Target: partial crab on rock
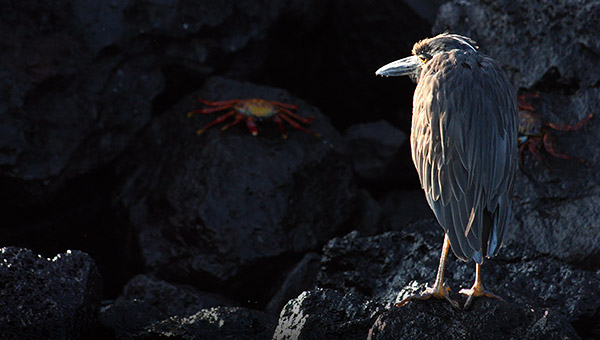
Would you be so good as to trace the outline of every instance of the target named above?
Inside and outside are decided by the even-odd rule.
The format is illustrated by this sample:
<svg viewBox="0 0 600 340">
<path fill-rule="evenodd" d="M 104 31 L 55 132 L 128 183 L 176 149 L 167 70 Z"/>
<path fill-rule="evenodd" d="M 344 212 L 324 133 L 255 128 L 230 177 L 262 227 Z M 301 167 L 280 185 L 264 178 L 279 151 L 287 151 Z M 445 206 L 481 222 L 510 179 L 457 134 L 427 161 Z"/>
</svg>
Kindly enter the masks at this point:
<svg viewBox="0 0 600 340">
<path fill-rule="evenodd" d="M 298 121 L 309 126 L 313 121 L 315 117 L 302 117 L 292 111 L 297 110 L 297 105 L 283 103 L 275 101 L 271 101 L 257 98 L 251 99 L 238 99 L 223 101 L 217 101 L 213 102 L 202 99 L 198 99 L 198 101 L 210 107 L 189 112 L 187 116 L 191 118 L 194 114 L 206 114 L 226 110 L 230 111 L 220 116 L 212 122 L 196 131 L 198 135 L 202 133 L 207 129 L 215 125 L 224 121 L 230 117 L 234 117 L 234 120 L 222 127 L 222 131 L 245 120 L 247 128 L 253 136 L 258 135 L 258 131 L 255 121 L 269 118 L 277 124 L 281 133 L 282 138 L 287 139 L 287 134 L 283 122 L 284 120 L 295 129 L 320 137 L 318 133 L 308 129 L 299 124 Z"/>
<path fill-rule="evenodd" d="M 526 148 L 548 171 L 549 169 L 543 160 L 539 152 L 542 148 L 551 155 L 557 158 L 566 159 L 574 159 L 582 163 L 587 164 L 586 160 L 558 152 L 555 143 L 554 138 L 550 132 L 550 129 L 561 131 L 574 131 L 583 127 L 593 116 L 592 113 L 574 125 L 547 122 L 540 114 L 536 113 L 534 107 L 526 100 L 530 98 L 539 98 L 537 94 L 518 95 L 519 117 L 519 134 L 518 141 L 520 156 L 520 165 L 523 170 L 524 156 Z"/>
</svg>

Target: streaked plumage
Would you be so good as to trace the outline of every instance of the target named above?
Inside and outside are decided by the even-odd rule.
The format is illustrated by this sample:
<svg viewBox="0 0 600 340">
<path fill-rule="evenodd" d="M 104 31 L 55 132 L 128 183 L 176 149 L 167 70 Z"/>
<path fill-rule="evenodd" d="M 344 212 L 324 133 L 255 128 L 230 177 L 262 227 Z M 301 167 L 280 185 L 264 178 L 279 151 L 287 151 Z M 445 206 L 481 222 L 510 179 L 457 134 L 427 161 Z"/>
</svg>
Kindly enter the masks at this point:
<svg viewBox="0 0 600 340">
<path fill-rule="evenodd" d="M 478 264 L 482 264 L 484 256 L 494 256 L 499 250 L 511 216 L 511 194 L 517 162 L 517 143 L 518 111 L 515 91 L 501 67 L 492 59 L 478 52 L 474 41 L 466 37 L 452 34 L 444 34 L 417 42 L 413 49 L 413 56 L 396 61 L 381 68 L 375 73 L 386 76 L 408 75 L 418 83 L 414 93 L 411 135 L 412 157 L 428 202 L 448 238 L 454 254 L 462 260 L 472 259 Z"/>
</svg>

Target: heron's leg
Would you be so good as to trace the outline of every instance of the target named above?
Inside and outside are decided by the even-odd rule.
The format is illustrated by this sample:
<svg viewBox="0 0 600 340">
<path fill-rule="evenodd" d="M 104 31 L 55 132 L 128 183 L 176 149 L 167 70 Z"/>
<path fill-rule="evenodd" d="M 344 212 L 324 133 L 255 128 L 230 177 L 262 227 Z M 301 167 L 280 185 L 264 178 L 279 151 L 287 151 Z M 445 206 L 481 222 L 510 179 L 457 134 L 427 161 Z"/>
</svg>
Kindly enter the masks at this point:
<svg viewBox="0 0 600 340">
<path fill-rule="evenodd" d="M 503 301 L 502 298 L 492 293 L 485 290 L 482 283 L 481 276 L 481 265 L 476 263 L 476 268 L 475 283 L 471 289 L 461 289 L 459 293 L 464 294 L 468 296 L 467 300 L 465 303 L 464 309 L 467 309 L 470 305 L 474 297 L 478 297 L 483 296 L 497 299 Z"/>
<path fill-rule="evenodd" d="M 428 287 L 423 293 L 409 296 L 396 304 L 397 308 L 402 306 L 411 300 L 415 299 L 424 300 L 432 297 L 440 299 L 445 299 L 454 307 L 458 309 L 460 308 L 458 303 L 449 297 L 450 288 L 444 284 L 444 274 L 447 257 L 450 245 L 449 237 L 446 233 L 445 236 L 442 251 L 435 281 L 432 287 Z"/>
</svg>

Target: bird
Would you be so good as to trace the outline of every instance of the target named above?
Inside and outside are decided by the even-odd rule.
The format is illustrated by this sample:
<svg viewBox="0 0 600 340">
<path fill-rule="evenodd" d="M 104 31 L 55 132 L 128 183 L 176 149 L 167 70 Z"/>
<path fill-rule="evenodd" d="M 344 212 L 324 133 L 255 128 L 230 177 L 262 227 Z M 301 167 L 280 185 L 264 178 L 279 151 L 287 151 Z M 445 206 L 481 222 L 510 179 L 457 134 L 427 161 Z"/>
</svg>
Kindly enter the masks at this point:
<svg viewBox="0 0 600 340">
<path fill-rule="evenodd" d="M 424 39 L 414 44 L 411 56 L 387 64 L 375 71 L 378 76 L 409 76 L 416 84 L 413 98 L 412 119 L 410 138 L 412 159 L 427 201 L 444 232 L 443 246 L 435 282 L 422 293 L 406 297 L 396 305 L 401 306 L 414 299 L 424 300 L 432 297 L 447 300 L 452 306 L 460 309 L 459 304 L 450 295 L 450 288 L 444 283 L 444 272 L 449 246 L 457 258 L 466 262 L 471 260 L 475 262 L 475 281 L 471 289 L 463 289 L 458 292 L 467 296 L 463 309 L 468 309 L 474 298 L 482 296 L 503 300 L 483 287 L 481 267 L 485 258 L 495 257 L 501 247 L 511 219 L 511 199 L 517 163 L 518 111 L 516 92 L 504 70 L 494 59 L 479 52 L 478 44 L 469 37 L 446 32 L 433 37 Z"/>
</svg>

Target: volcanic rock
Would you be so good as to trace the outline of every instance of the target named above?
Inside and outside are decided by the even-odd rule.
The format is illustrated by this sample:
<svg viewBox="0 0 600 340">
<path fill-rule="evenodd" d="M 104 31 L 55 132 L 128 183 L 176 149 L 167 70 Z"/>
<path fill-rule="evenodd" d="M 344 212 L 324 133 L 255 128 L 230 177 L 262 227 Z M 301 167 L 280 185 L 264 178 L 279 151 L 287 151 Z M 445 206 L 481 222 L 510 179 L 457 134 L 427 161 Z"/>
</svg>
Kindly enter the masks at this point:
<svg viewBox="0 0 600 340">
<path fill-rule="evenodd" d="M 101 280 L 93 260 L 85 253 L 78 251 L 68 251 L 51 258 L 44 258 L 27 249 L 12 247 L 0 248 L 0 310 L 0 334 L 2 339 L 78 339 L 89 337 L 96 321 L 96 313 L 100 302 Z"/>
</svg>

